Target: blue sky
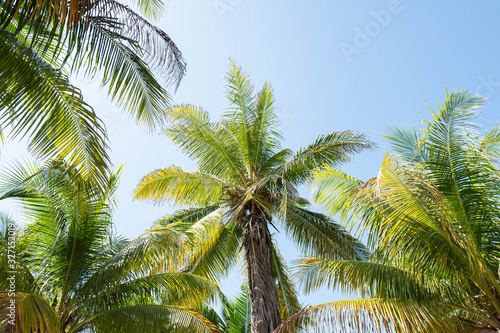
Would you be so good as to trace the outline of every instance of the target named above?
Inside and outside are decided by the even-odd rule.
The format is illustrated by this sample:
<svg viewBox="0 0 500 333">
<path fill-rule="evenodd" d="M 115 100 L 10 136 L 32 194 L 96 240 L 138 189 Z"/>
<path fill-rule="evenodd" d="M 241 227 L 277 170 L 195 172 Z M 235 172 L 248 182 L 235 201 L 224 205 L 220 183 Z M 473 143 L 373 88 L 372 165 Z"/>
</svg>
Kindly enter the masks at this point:
<svg viewBox="0 0 500 333">
<path fill-rule="evenodd" d="M 405 123 L 420 125 L 422 120 L 432 118 L 427 104 L 434 108 L 445 99 L 445 84 L 450 90 L 464 87 L 491 98 L 480 121 L 485 127 L 498 123 L 500 100 L 500 19 L 500 3 L 493 1 L 425 1 L 421 0 L 377 1 L 219 0 L 170 0 L 167 4 L 167 13 L 156 24 L 171 36 L 183 53 L 188 65 L 187 74 L 173 98 L 175 104 L 186 103 L 203 106 L 216 120 L 226 107 L 224 77 L 231 57 L 249 73 L 257 89 L 269 80 L 274 88 L 279 117 L 287 146 L 296 149 L 313 141 L 319 135 L 346 128 L 365 132 L 381 146 L 376 151 L 358 156 L 342 169 L 364 180 L 375 175 L 387 149 L 380 135 L 389 125 Z M 117 231 L 129 237 L 136 237 L 161 216 L 174 211 L 174 207 L 158 206 L 131 201 L 131 194 L 137 183 L 148 172 L 174 164 L 193 170 L 195 165 L 174 148 L 172 143 L 159 135 L 146 133 L 109 101 L 104 92 L 99 90 L 99 80 L 92 82 L 78 80 L 74 83 L 83 88 L 84 96 L 108 126 L 114 166 L 124 165 L 119 194 L 120 206 L 115 216 Z M 336 300 L 346 296 L 337 293 L 324 291 L 302 299 L 311 304 Z M 2 163 L 20 155 L 18 146 L 7 145 L 2 152 Z M 283 252 L 289 260 L 297 254 L 294 246 L 280 238 Z M 239 289 L 234 273 L 222 288 L 230 292 Z"/>
</svg>

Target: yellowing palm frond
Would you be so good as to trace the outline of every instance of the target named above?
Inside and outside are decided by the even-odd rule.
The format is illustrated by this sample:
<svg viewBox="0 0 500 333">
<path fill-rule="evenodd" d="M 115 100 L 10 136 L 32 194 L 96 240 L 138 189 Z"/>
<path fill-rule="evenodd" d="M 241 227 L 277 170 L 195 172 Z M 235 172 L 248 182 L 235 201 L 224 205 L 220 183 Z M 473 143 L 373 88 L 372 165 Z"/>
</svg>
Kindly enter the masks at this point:
<svg viewBox="0 0 500 333">
<path fill-rule="evenodd" d="M 134 199 L 161 201 L 168 201 L 173 202 L 179 205 L 184 205 L 201 207 L 216 204 L 220 199 L 222 195 L 223 182 L 213 176 L 199 172 L 184 172 L 180 167 L 172 166 L 169 168 L 158 170 L 146 176 L 139 184 L 134 194 Z"/>
</svg>

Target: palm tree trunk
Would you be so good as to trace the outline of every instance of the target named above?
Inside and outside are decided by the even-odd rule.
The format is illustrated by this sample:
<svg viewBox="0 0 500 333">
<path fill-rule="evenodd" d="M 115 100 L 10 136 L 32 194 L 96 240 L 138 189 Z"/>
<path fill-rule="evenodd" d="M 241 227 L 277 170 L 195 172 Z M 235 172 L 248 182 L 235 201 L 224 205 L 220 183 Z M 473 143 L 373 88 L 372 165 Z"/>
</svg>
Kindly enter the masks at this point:
<svg viewBox="0 0 500 333">
<path fill-rule="evenodd" d="M 273 269 L 271 250 L 272 245 L 267 226 L 267 220 L 265 215 L 252 204 L 250 215 L 247 218 L 244 236 L 244 243 L 247 265 L 249 297 L 251 304 L 251 333 L 270 333 L 281 324 L 281 318 L 279 305 Z"/>
</svg>

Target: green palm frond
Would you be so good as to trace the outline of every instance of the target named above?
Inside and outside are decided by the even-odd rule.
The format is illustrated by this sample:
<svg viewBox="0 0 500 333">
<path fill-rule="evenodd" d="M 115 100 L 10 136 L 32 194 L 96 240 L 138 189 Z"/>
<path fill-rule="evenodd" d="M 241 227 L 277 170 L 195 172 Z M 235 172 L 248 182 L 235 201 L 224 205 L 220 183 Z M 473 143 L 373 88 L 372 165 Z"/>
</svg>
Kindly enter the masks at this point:
<svg viewBox="0 0 500 333">
<path fill-rule="evenodd" d="M 179 259 L 178 256 L 182 256 L 181 248 L 182 236 L 170 229 L 166 228 L 153 228 L 153 229 L 136 238 L 123 247 L 114 255 L 96 269 L 93 273 L 78 290 L 73 301 L 77 303 L 82 300 L 93 301 L 86 299 L 88 295 L 99 293 L 105 288 L 110 288 L 103 290 L 108 290 L 114 288 L 128 278 L 133 271 L 140 270 L 150 271 L 157 267 L 160 262 L 167 266 L 177 265 Z M 99 304 L 92 305 L 90 302 L 90 306 L 98 306 Z"/>
<path fill-rule="evenodd" d="M 87 75 L 93 76 L 97 70 L 103 77 L 101 85 L 108 87 L 108 94 L 130 113 L 136 120 L 140 124 L 152 131 L 157 126 L 163 126 L 166 121 L 166 115 L 164 111 L 169 105 L 169 97 L 167 92 L 154 77 L 145 61 L 140 57 L 141 49 L 135 41 L 119 34 L 116 30 L 120 30 L 122 24 L 111 17 L 91 16 L 85 22 L 88 26 L 81 38 L 86 44 L 77 47 L 81 50 L 75 54 L 72 65 L 76 71 L 83 66 Z M 86 37 L 92 34 L 92 38 Z"/>
<path fill-rule="evenodd" d="M 103 124 L 96 116 L 93 110 L 83 100 L 80 92 L 68 82 L 67 78 L 40 58 L 30 49 L 26 47 L 12 34 L 4 29 L 0 29 L 0 53 L 4 54 L 0 60 L 0 72 L 3 78 L 0 82 L 0 106 L 2 127 L 12 126 L 11 137 L 29 137 L 29 148 L 37 155 L 49 159 L 66 158 L 69 163 L 79 169 L 83 176 L 89 179 L 94 178 L 102 185 L 107 177 L 109 158 L 106 152 L 107 148 L 106 137 Z"/>
<path fill-rule="evenodd" d="M 81 24 L 84 28 L 78 30 L 80 34 L 72 35 L 68 43 L 70 49 L 75 49 L 71 65 L 73 70 L 77 71 L 83 68 L 86 74 L 92 76 L 98 71 L 103 75 L 102 85 L 108 87 L 108 94 L 121 105 L 127 108 L 129 113 L 134 116 L 138 122 L 151 130 L 164 125 L 167 120 L 165 110 L 169 105 L 170 100 L 167 92 L 156 79 L 151 70 L 157 72 L 166 82 L 178 85 L 185 72 L 185 63 L 177 47 L 167 34 L 138 15 L 128 7 L 112 0 L 98 2 L 86 15 Z"/>
<path fill-rule="evenodd" d="M 124 37 L 134 41 L 140 48 L 138 55 L 142 56 L 145 62 L 168 84 L 172 84 L 177 88 L 186 71 L 186 63 L 180 51 L 172 39 L 162 30 L 152 24 L 133 11 L 128 7 L 114 0 L 100 1 L 99 6 L 90 13 L 89 17 L 98 17 L 105 13 L 108 18 L 120 18 L 119 23 L 123 26 L 118 32 Z M 162 5 L 160 0 L 134 0 L 144 4 L 148 3 L 155 8 L 157 14 L 162 12 L 156 9 Z"/>
<path fill-rule="evenodd" d="M 221 208 L 219 204 L 198 208 L 194 208 L 182 209 L 170 214 L 164 216 L 155 222 L 155 226 L 156 225 L 165 227 L 174 226 L 178 231 L 180 227 L 184 227 L 180 230 L 185 231 L 194 224 L 206 216 Z"/>
<path fill-rule="evenodd" d="M 6 330 L 13 323 L 8 321 L 13 319 L 14 327 L 23 332 L 33 332 L 48 333 L 60 331 L 60 325 L 57 314 L 51 306 L 42 296 L 34 294 L 25 294 L 17 292 L 12 294 L 8 291 L 0 290 L 0 328 Z M 11 300 L 14 300 L 15 315 L 10 317 L 7 315 L 11 313 L 9 307 L 12 306 Z"/>
<path fill-rule="evenodd" d="M 164 133 L 169 138 L 183 151 L 190 157 L 198 160 L 198 170 L 208 173 L 232 183 L 236 180 L 246 183 L 245 170 L 241 153 L 237 149 L 237 138 L 233 137 L 223 125 L 211 123 L 208 113 L 202 109 L 187 105 L 188 106 L 177 106 L 168 111 L 173 125 L 166 129 Z"/>
<path fill-rule="evenodd" d="M 164 5 L 162 0 L 135 0 L 131 2 L 134 3 L 141 11 L 147 18 L 156 19 L 157 19 L 163 14 L 164 10 Z"/>
<path fill-rule="evenodd" d="M 169 332 L 218 332 L 217 328 L 200 313 L 194 310 L 204 303 L 225 302 L 224 297 L 215 283 L 203 277 L 184 272 L 167 270 L 172 267 L 179 267 L 185 258 L 182 246 L 186 239 L 185 232 L 173 229 L 174 224 L 157 225 L 140 237 L 129 242 L 113 233 L 111 213 L 114 202 L 113 196 L 119 176 L 112 174 L 104 191 L 95 185 L 90 184 L 74 169 L 61 162 L 54 162 L 47 166 L 16 167 L 4 178 L 6 182 L 2 187 L 2 198 L 15 198 L 24 200 L 31 220 L 16 236 L 16 262 L 15 271 L 16 295 L 10 296 L 9 271 L 0 273 L 2 277 L 0 297 L 0 327 L 5 328 L 8 320 L 10 299 L 16 299 L 16 324 L 25 331 L 54 332 L 58 331 L 73 332 L 91 331 L 106 332 L 145 329 Z M 8 246 L 4 239 L 4 232 L 0 241 L 0 265 L 10 268 Z"/>
<path fill-rule="evenodd" d="M 225 113 L 225 117 L 232 126 L 232 131 L 235 136 L 245 165 L 248 173 L 252 178 L 252 161 L 256 152 L 252 150 L 252 124 L 257 116 L 253 86 L 247 74 L 231 60 L 230 69 L 226 78 L 227 84 L 227 95 L 228 99 L 231 104 L 231 108 Z"/>
<path fill-rule="evenodd" d="M 353 237 L 348 234 L 342 227 L 334 222 L 325 215 L 289 205 L 286 218 L 282 222 L 286 231 L 288 236 L 300 247 L 304 253 L 332 258 L 356 259 L 357 258 L 362 259 L 366 258 L 368 254 L 366 249 L 363 244 Z"/>
<path fill-rule="evenodd" d="M 275 155 L 280 148 L 283 139 L 281 134 L 278 129 L 278 124 L 274 106 L 274 99 L 272 89 L 269 83 L 266 83 L 262 90 L 258 93 L 256 103 L 256 116 L 251 125 L 252 150 L 255 152 L 253 156 L 252 166 L 258 174 L 262 172 L 262 167 L 267 160 Z"/>
<path fill-rule="evenodd" d="M 399 268 L 395 265 L 380 263 L 373 260 L 364 261 L 329 259 L 314 257 L 308 257 L 298 261 L 294 269 L 299 280 L 305 292 L 309 293 L 324 285 L 332 290 L 338 288 L 345 294 L 357 294 L 363 297 L 373 297 L 424 300 L 436 300 L 444 298 L 450 300 L 457 300 L 455 295 L 461 292 L 461 296 L 466 295 L 465 291 L 461 291 L 461 285 L 452 285 L 444 279 L 439 279 L 432 275 L 427 275 L 424 271 L 406 267 Z"/>
<path fill-rule="evenodd" d="M 189 306 L 193 308 L 202 303 L 219 301 L 224 299 L 224 297 L 216 284 L 208 279 L 192 274 L 174 272 L 176 273 L 161 273 L 143 276 L 126 280 L 122 283 L 116 285 L 108 290 L 101 290 L 99 294 L 95 295 L 91 306 L 88 311 L 98 312 L 136 304 L 165 304 L 179 306 Z"/>
<path fill-rule="evenodd" d="M 232 299 L 228 303 L 222 310 L 222 315 L 225 325 L 224 333 L 249 333 L 251 330 L 251 309 L 250 300 L 248 296 L 248 292 L 247 288 L 243 285 L 240 292 Z"/>
<path fill-rule="evenodd" d="M 357 195 L 363 182 L 337 169 L 327 166 L 314 171 L 310 184 L 310 189 L 314 202 L 323 207 L 330 216 L 333 216 L 339 212 L 342 221 L 348 221 L 350 214 L 356 213 L 351 210 L 358 205 Z"/>
<path fill-rule="evenodd" d="M 479 145 L 479 151 L 489 154 L 492 158 L 498 158 L 500 153 L 500 126 L 496 125 L 487 131 L 484 137 Z"/>
<path fill-rule="evenodd" d="M 423 147 L 421 145 L 420 138 L 420 134 L 416 128 L 397 126 L 393 126 L 388 128 L 387 132 L 382 136 L 389 141 L 395 153 L 400 154 L 401 158 L 405 161 L 416 163 L 422 161 L 424 152 L 422 152 Z"/>
</svg>

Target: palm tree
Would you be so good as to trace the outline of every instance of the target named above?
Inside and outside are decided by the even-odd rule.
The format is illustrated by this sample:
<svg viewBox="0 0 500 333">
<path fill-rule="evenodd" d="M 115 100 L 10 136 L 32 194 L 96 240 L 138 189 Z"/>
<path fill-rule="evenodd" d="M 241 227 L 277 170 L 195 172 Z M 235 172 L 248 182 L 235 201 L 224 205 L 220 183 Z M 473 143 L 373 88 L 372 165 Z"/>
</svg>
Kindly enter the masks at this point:
<svg viewBox="0 0 500 333">
<path fill-rule="evenodd" d="M 324 205 L 330 214 L 340 214 L 345 223 L 354 223 L 368 231 L 371 254 L 367 261 L 346 260 L 342 261 L 320 256 L 310 257 L 301 261 L 298 267 L 303 286 L 308 291 L 322 285 L 356 293 L 364 298 L 318 305 L 305 310 L 294 316 L 279 330 L 284 332 L 300 323 L 301 319 L 327 319 L 330 324 L 329 331 L 336 332 L 357 332 L 369 329 L 373 332 L 497 332 L 500 328 L 500 291 L 499 268 L 500 242 L 500 172 L 498 161 L 500 150 L 500 129 L 497 125 L 482 135 L 479 126 L 473 123 L 485 100 L 464 91 L 447 93 L 445 101 L 426 128 L 419 131 L 411 128 L 393 128 L 387 136 L 396 154 L 387 155 L 376 177 L 364 183 L 332 168 L 326 168 L 316 173 L 312 187 L 316 202 Z"/>
<path fill-rule="evenodd" d="M 169 252 L 179 246 L 175 235 L 166 229 L 156 228 L 131 241 L 118 236 L 113 231 L 111 215 L 114 204 L 113 194 L 119 176 L 112 173 L 105 191 L 86 181 L 73 169 L 57 162 L 48 167 L 16 168 L 3 176 L 1 198 L 16 198 L 22 200 L 27 216 L 31 222 L 21 229 L 7 219 L 2 219 L 4 226 L 0 243 L 0 332 L 140 332 L 220 332 L 199 311 L 191 310 L 201 302 L 215 300 L 220 294 L 217 286 L 211 281 L 191 274 L 162 270 L 152 263 L 172 257 Z"/>
<path fill-rule="evenodd" d="M 98 74 L 102 76 L 101 85 L 107 87 L 109 96 L 136 118 L 137 122 L 151 130 L 165 122 L 164 110 L 169 104 L 169 96 L 153 74 L 153 69 L 168 83 L 178 84 L 185 71 L 185 63 L 179 50 L 167 34 L 147 21 L 128 7 L 114 0 L 70 0 L 56 1 L 0 0 L 0 131 L 12 137 L 28 138 L 28 144 L 31 152 L 46 159 L 65 159 L 79 170 L 84 177 L 97 179 L 101 184 L 106 184 L 109 161 L 105 128 L 90 105 L 85 102 L 79 89 L 72 85 L 68 78 L 70 73 L 79 73 L 91 78 Z M 149 17 L 156 17 L 161 11 L 162 0 L 137 0 L 133 2 Z"/>
<path fill-rule="evenodd" d="M 306 210 L 307 201 L 299 196 L 296 187 L 304 183 L 314 169 L 324 164 L 335 165 L 348 161 L 350 155 L 374 146 L 363 134 L 347 130 L 320 136 L 314 143 L 294 153 L 289 149 L 281 149 L 283 140 L 277 126 L 272 90 L 269 83 L 256 95 L 248 77 L 232 62 L 227 76 L 228 88 L 227 94 L 231 107 L 218 122 L 211 122 L 207 112 L 200 108 L 189 105 L 176 106 L 168 111 L 172 123 L 164 132 L 180 149 L 197 162 L 199 171 L 187 172 L 176 166 L 154 171 L 143 178 L 133 195 L 135 199 L 174 203 L 188 208 L 160 221 L 161 225 L 179 224 L 191 234 L 191 270 L 197 274 L 210 277 L 215 280 L 226 273 L 238 258 L 239 249 L 244 248 L 243 260 L 246 270 L 252 313 L 252 332 L 272 332 L 281 322 L 287 311 L 299 308 L 291 282 L 287 276 L 284 262 L 280 263 L 278 252 L 269 229 L 270 225 L 278 229 L 278 224 L 301 249 L 309 253 L 328 253 L 334 257 L 351 258 L 363 258 L 364 248 L 341 228 L 323 215 Z M 292 293 L 287 295 L 286 288 Z"/>
</svg>

